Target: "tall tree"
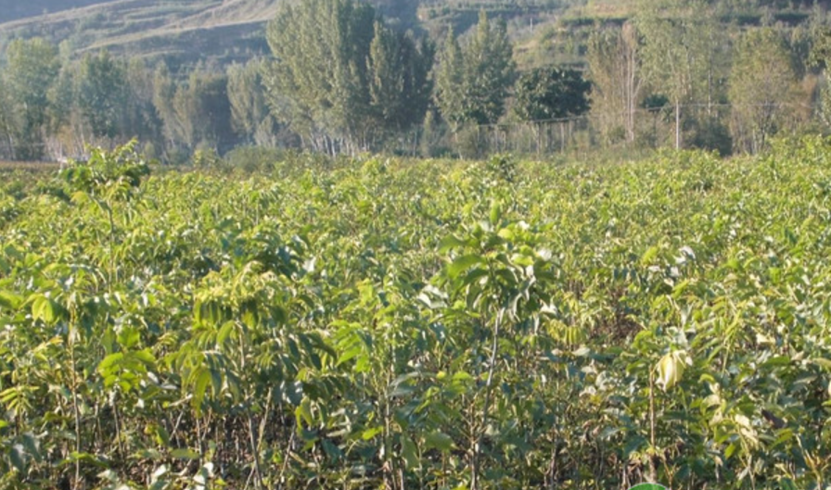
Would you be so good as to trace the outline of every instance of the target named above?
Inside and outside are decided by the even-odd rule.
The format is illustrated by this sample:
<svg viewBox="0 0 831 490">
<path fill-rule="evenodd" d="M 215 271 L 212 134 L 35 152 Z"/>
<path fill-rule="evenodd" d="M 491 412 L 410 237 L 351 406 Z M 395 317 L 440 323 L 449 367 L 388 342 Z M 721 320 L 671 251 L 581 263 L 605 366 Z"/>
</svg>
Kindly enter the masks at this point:
<svg viewBox="0 0 831 490">
<path fill-rule="evenodd" d="M 831 85 L 829 82 L 829 69 L 831 69 L 831 28 L 823 26 L 816 26 L 812 33 L 813 40 L 812 47 L 809 58 L 809 66 L 819 70 L 822 76 L 822 82 L 819 88 L 818 99 L 817 115 L 820 121 L 827 128 L 831 128 Z"/>
<path fill-rule="evenodd" d="M 542 67 L 522 74 L 517 81 L 514 93 L 514 111 L 521 120 L 528 122 L 536 122 L 535 128 L 537 140 L 537 151 L 541 150 L 541 128 L 544 121 L 582 115 L 588 111 L 589 107 L 588 95 L 592 85 L 584 79 L 581 73 L 575 70 L 556 67 Z M 560 121 L 561 137 L 561 146 L 565 146 L 565 121 Z"/>
<path fill-rule="evenodd" d="M 87 143 L 87 125 L 79 111 L 78 100 L 77 81 L 79 77 L 79 63 L 67 63 L 62 66 L 59 76 L 48 93 L 49 103 L 49 118 L 46 142 L 55 157 L 62 158 L 71 155 L 77 156 L 83 154 Z"/>
<path fill-rule="evenodd" d="M 156 111 L 163 124 L 163 135 L 167 142 L 166 146 L 170 148 L 179 146 L 181 140 L 181 136 L 184 132 L 184 124 L 180 119 L 174 107 L 174 99 L 176 95 L 176 85 L 171 76 L 169 69 L 163 61 L 156 67 L 153 78 L 153 104 Z"/>
<path fill-rule="evenodd" d="M 371 110 L 376 131 L 380 133 L 394 133 L 403 131 L 421 122 L 427 108 L 432 88 L 429 76 L 434 54 L 432 46 L 424 40 L 419 47 L 409 36 L 396 32 L 386 26 L 380 21 L 375 21 L 374 35 L 369 49 L 370 53 L 368 64 L 368 82 Z"/>
<path fill-rule="evenodd" d="M 494 23 L 490 22 L 484 10 L 479 13 L 479 22 L 472 40 L 463 51 L 465 63 L 465 80 L 469 91 L 466 98 L 472 119 L 481 124 L 495 123 L 504 114 L 506 101 L 516 76 L 516 66 L 513 60 L 513 47 L 507 35 L 507 28 L 504 19 L 500 18 Z"/>
<path fill-rule="evenodd" d="M 591 106 L 607 139 L 615 139 L 615 135 L 619 133 L 628 142 L 633 142 L 636 134 L 636 110 L 641 100 L 643 84 L 639 36 L 633 24 L 627 23 L 620 28 L 598 29 L 589 38 L 587 55 L 588 71 L 593 87 L 591 98 Z"/>
<path fill-rule="evenodd" d="M 704 0 L 643 0 L 636 24 L 643 39 L 643 64 L 645 75 L 653 91 L 665 95 L 674 106 L 676 123 L 675 146 L 680 149 L 682 142 L 682 104 L 707 99 L 712 105 L 715 59 L 713 55 L 716 45 L 713 41 L 717 31 L 712 16 L 708 14 L 708 3 Z"/>
<path fill-rule="evenodd" d="M 5 74 L 0 71 L 0 148 L 4 148 L 2 155 L 7 158 L 15 159 L 15 131 L 19 124 L 16 120 L 16 115 L 11 97 L 4 78 Z"/>
<path fill-rule="evenodd" d="M 225 75 L 199 67 L 190 74 L 188 81 L 178 86 L 173 97 L 173 107 L 178 124 L 179 138 L 187 148 L 193 149 L 200 145 L 208 146 L 219 151 L 224 151 L 232 145 L 235 138 L 231 122 L 232 118 L 231 107 L 227 92 L 227 79 Z"/>
<path fill-rule="evenodd" d="M 445 120 L 457 127 L 460 123 L 471 122 L 479 124 L 494 124 L 504 114 L 505 104 L 516 75 L 516 66 L 513 60 L 513 46 L 508 38 L 505 22 L 501 19 L 494 23 L 490 22 L 485 12 L 480 11 L 479 21 L 469 42 L 460 46 L 452 31 L 448 35 L 436 72 L 436 100 Z"/>
<path fill-rule="evenodd" d="M 108 51 L 104 50 L 96 54 L 86 54 L 80 64 L 77 83 L 77 101 L 82 117 L 86 122 L 93 136 L 99 138 L 114 138 L 124 130 L 125 124 L 125 110 L 128 100 L 128 86 L 126 80 L 126 68 L 123 62 L 112 57 Z"/>
<path fill-rule="evenodd" d="M 735 140 L 747 151 L 756 152 L 763 148 L 768 137 L 782 127 L 785 117 L 790 111 L 788 105 L 794 98 L 797 81 L 790 54 L 781 35 L 774 28 L 767 27 L 746 32 L 739 41 L 735 51 L 733 69 L 729 84 L 729 95 L 733 110 L 732 122 Z"/>
<path fill-rule="evenodd" d="M 267 29 L 267 39 L 275 59 L 269 68 L 265 81 L 268 99 L 276 117 L 319 149 L 337 151 L 340 146 L 358 147 L 366 137 L 369 111 L 369 92 L 367 86 L 367 61 L 374 30 L 375 12 L 369 5 L 352 0 L 307 0 L 296 4 L 284 1 L 277 16 Z"/>
<path fill-rule="evenodd" d="M 143 142 L 163 145 L 162 139 L 162 128 L 163 124 L 153 102 L 154 96 L 154 73 L 142 59 L 133 59 L 128 62 L 126 69 L 126 88 L 128 95 L 126 107 L 124 135 L 130 138 L 134 137 Z"/>
<path fill-rule="evenodd" d="M 40 37 L 28 40 L 13 40 L 7 50 L 6 84 L 17 124 L 15 129 L 15 156 L 19 159 L 40 159 L 44 156 L 43 131 L 47 121 L 49 102 L 48 94 L 60 71 L 60 63 L 56 48 Z"/>
<path fill-rule="evenodd" d="M 236 64 L 229 66 L 227 70 L 228 82 L 228 96 L 231 108 L 233 128 L 236 133 L 250 143 L 265 146 L 274 146 L 276 142 L 276 136 L 278 125 L 271 113 L 268 106 L 265 94 L 262 77 L 264 62 L 258 59 L 253 59 L 244 65 Z"/>
<path fill-rule="evenodd" d="M 449 30 L 442 49 L 437 60 L 435 93 L 436 101 L 443 117 L 450 125 L 455 134 L 459 126 L 465 122 L 468 116 L 465 109 L 464 70 L 464 57 L 459 43 L 451 26 Z"/>
</svg>

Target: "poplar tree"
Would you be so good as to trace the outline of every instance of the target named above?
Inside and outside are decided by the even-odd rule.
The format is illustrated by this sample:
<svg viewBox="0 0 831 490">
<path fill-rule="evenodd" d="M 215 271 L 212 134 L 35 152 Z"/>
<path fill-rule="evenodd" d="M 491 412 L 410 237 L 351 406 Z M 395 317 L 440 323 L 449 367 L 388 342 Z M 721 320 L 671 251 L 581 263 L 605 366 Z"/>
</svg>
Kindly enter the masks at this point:
<svg viewBox="0 0 831 490">
<path fill-rule="evenodd" d="M 311 147 L 331 152 L 367 149 L 390 133 L 403 131 L 420 121 L 425 112 L 430 91 L 429 72 L 433 57 L 432 49 L 428 43 L 416 44 L 412 37 L 391 30 L 369 5 L 352 0 L 309 0 L 296 4 L 284 3 L 275 19 L 268 27 L 267 36 L 274 58 L 265 71 L 263 81 L 266 88 L 266 99 L 275 117 L 301 136 Z"/>
<path fill-rule="evenodd" d="M 400 132 L 420 123 L 427 109 L 431 92 L 431 84 L 429 73 L 434 54 L 432 46 L 426 41 L 417 46 L 411 38 L 387 27 L 380 21 L 375 21 L 374 34 L 370 47 L 370 55 L 368 63 L 368 84 L 370 100 L 375 127 L 379 133 Z"/>
<path fill-rule="evenodd" d="M 643 39 L 643 68 L 653 92 L 665 95 L 673 105 L 675 112 L 675 147 L 680 148 L 682 144 L 682 105 L 691 102 L 707 102 L 708 112 L 713 105 L 717 79 L 717 46 L 721 44 L 713 16 L 709 12 L 709 5 L 702 0 L 646 0 L 642 5 L 637 22 L 638 30 Z"/>
<path fill-rule="evenodd" d="M 257 59 L 252 59 L 244 65 L 236 64 L 229 66 L 227 71 L 228 81 L 228 96 L 231 108 L 233 130 L 248 142 L 259 145 L 274 146 L 278 125 L 269 109 L 264 88 L 262 75 L 264 66 L 263 60 Z"/>
<path fill-rule="evenodd" d="M 82 116 L 93 136 L 111 138 L 122 133 L 125 127 L 126 108 L 129 94 L 126 78 L 126 67 L 124 63 L 111 57 L 105 49 L 96 55 L 90 54 L 85 55 L 80 64 L 77 85 L 77 102 Z"/>
<path fill-rule="evenodd" d="M 56 48 L 41 37 L 28 40 L 13 40 L 7 50 L 6 84 L 11 114 L 10 120 L 15 120 L 14 135 L 15 157 L 22 160 L 36 160 L 44 157 L 44 127 L 48 121 L 49 91 L 57 78 L 60 70 L 60 63 Z"/>
<path fill-rule="evenodd" d="M 0 73 L 0 148 L 4 148 L 3 155 L 8 158 L 15 159 L 15 129 L 18 124 L 16 120 L 16 115 L 13 109 L 13 103 L 4 78 L 5 73 Z"/>
<path fill-rule="evenodd" d="M 744 33 L 735 50 L 733 67 L 729 85 L 729 95 L 733 110 L 732 125 L 735 139 L 745 151 L 758 152 L 764 147 L 768 137 L 782 128 L 786 116 L 792 111 L 787 105 L 794 100 L 797 80 L 790 55 L 782 36 L 772 28 L 766 27 Z"/>
<path fill-rule="evenodd" d="M 289 125 L 291 129 L 319 149 L 335 152 L 341 147 L 354 145 L 365 137 L 369 95 L 366 82 L 366 62 L 374 29 L 375 12 L 370 6 L 350 0 L 307 0 L 298 4 L 284 3 L 275 19 L 267 27 L 267 40 L 275 59 L 270 66 L 265 79 L 268 100 L 276 117 Z"/>
<path fill-rule="evenodd" d="M 455 132 L 462 123 L 491 124 L 497 122 L 505 111 L 505 102 L 516 77 L 516 66 L 512 58 L 514 49 L 507 36 L 507 29 L 503 19 L 491 24 L 484 11 L 480 11 L 479 22 L 469 42 L 460 45 L 451 29 L 445 42 L 436 71 L 436 100 L 444 119 L 450 123 Z"/>
<path fill-rule="evenodd" d="M 619 133 L 626 142 L 633 142 L 636 134 L 636 110 L 641 99 L 644 82 L 639 35 L 633 24 L 627 23 L 620 28 L 598 29 L 589 38 L 587 56 L 588 71 L 593 87 L 590 100 L 592 108 L 603 132 L 608 140 L 614 140 Z"/>
<path fill-rule="evenodd" d="M 461 124 L 465 122 L 468 117 L 465 110 L 465 87 L 463 59 L 463 54 L 457 38 L 451 28 L 448 32 L 443 48 L 437 61 L 436 76 L 436 102 L 444 119 L 451 125 L 451 129 L 456 132 Z"/>
</svg>

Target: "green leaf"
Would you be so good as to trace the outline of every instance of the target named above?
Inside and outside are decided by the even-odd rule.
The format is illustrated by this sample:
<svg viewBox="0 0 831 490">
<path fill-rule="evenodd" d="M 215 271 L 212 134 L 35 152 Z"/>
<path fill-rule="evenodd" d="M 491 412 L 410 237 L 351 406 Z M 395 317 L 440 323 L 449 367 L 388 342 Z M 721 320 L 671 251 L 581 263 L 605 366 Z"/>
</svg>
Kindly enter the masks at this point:
<svg viewBox="0 0 831 490">
<path fill-rule="evenodd" d="M 425 443 L 428 448 L 435 448 L 442 452 L 448 452 L 454 447 L 454 443 L 451 437 L 441 432 L 431 432 L 425 436 Z"/>
<path fill-rule="evenodd" d="M 498 201 L 494 201 L 491 206 L 489 215 L 489 219 L 491 224 L 496 225 L 500 220 L 502 213 L 502 209 L 501 205 Z"/>
<path fill-rule="evenodd" d="M 229 338 L 234 328 L 234 322 L 230 321 L 222 325 L 222 326 L 217 334 L 217 338 L 216 342 L 218 346 L 223 346 L 228 338 Z"/>
<path fill-rule="evenodd" d="M 468 255 L 462 256 L 454 260 L 447 268 L 447 272 L 450 277 L 454 279 L 467 270 L 472 267 L 485 263 L 485 260 L 482 256 L 474 254 L 470 254 Z"/>
<path fill-rule="evenodd" d="M 0 307 L 5 308 L 10 310 L 14 310 L 18 309 L 23 302 L 23 298 L 13 293 L 6 291 L 0 291 Z"/>
<path fill-rule="evenodd" d="M 131 327 L 125 327 L 120 332 L 117 337 L 118 343 L 125 349 L 129 349 L 135 346 L 140 340 L 140 333 L 138 329 Z"/>
<path fill-rule="evenodd" d="M 644 266 L 649 265 L 657 256 L 661 249 L 657 246 L 653 246 L 648 249 L 643 255 L 640 262 Z"/>
<path fill-rule="evenodd" d="M 13 445 L 9 454 L 12 465 L 21 473 L 25 473 L 27 468 L 25 452 L 23 445 L 19 444 Z"/>
<path fill-rule="evenodd" d="M 303 398 L 299 406 L 296 408 L 295 413 L 298 423 L 298 427 L 301 420 L 305 421 L 308 426 L 312 425 L 313 421 L 313 417 L 311 409 L 311 402 L 308 397 L 303 397 Z"/>
<path fill-rule="evenodd" d="M 824 358 L 816 358 L 812 360 L 812 361 L 819 366 L 820 366 L 827 369 L 831 369 L 831 360 Z"/>
<path fill-rule="evenodd" d="M 689 358 L 685 351 L 675 351 L 664 356 L 658 363 L 659 382 L 665 391 L 676 385 L 681 379 L 688 363 L 690 363 Z"/>
<path fill-rule="evenodd" d="M 361 438 L 365 441 L 369 441 L 375 437 L 379 434 L 383 432 L 383 427 L 375 427 L 366 430 L 361 434 Z"/>
<path fill-rule="evenodd" d="M 763 363 L 762 367 L 782 367 L 790 365 L 791 361 L 790 357 L 786 356 L 777 356 L 769 359 Z"/>
<path fill-rule="evenodd" d="M 453 235 L 451 235 L 446 237 L 440 242 L 439 247 L 439 253 L 444 254 L 451 250 L 459 248 L 464 248 L 468 246 L 467 242 Z"/>
<path fill-rule="evenodd" d="M 114 368 L 120 364 L 124 356 L 124 354 L 120 352 L 106 356 L 100 363 L 98 367 L 98 372 L 105 376 L 107 373 L 111 372 Z"/>
<path fill-rule="evenodd" d="M 730 459 L 739 447 L 737 443 L 735 442 L 733 443 L 732 443 L 726 448 L 725 453 L 725 459 Z"/>
<path fill-rule="evenodd" d="M 58 319 L 57 306 L 52 300 L 40 294 L 32 303 L 32 315 L 35 320 L 40 320 L 48 324 L 53 324 Z"/>
<path fill-rule="evenodd" d="M 210 370 L 206 369 L 200 369 L 193 388 L 193 406 L 197 413 L 201 413 L 201 408 L 207 389 L 211 382 L 212 378 Z"/>
<path fill-rule="evenodd" d="M 416 445 L 407 434 L 401 434 L 401 455 L 405 462 L 408 469 L 416 469 L 421 467 L 421 463 Z"/>
</svg>

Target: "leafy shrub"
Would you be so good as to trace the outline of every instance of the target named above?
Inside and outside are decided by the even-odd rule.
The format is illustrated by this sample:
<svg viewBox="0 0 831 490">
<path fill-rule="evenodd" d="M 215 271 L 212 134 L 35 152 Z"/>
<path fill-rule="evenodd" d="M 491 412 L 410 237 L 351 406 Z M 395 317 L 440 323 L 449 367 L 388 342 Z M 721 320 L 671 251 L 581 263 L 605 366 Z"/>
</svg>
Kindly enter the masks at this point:
<svg viewBox="0 0 831 490">
<path fill-rule="evenodd" d="M 150 174 L 150 168 L 148 163 L 136 150 L 137 141 L 133 141 L 128 144 L 116 147 L 113 151 L 108 151 L 101 148 L 91 148 L 89 158 L 85 161 L 71 160 L 67 168 L 60 172 L 60 176 L 72 192 L 80 191 L 91 194 L 97 194 L 114 186 L 127 193 L 140 185 L 144 177 Z"/>
</svg>

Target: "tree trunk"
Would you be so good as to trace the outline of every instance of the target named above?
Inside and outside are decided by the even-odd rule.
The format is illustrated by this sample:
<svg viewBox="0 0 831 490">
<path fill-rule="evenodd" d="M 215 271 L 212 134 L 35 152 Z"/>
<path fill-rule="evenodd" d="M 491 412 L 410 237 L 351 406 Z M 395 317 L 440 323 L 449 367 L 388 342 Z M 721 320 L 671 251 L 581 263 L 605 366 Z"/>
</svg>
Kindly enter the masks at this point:
<svg viewBox="0 0 831 490">
<path fill-rule="evenodd" d="M 676 101 L 675 108 L 675 146 L 676 150 L 680 150 L 681 146 L 680 113 L 680 103 Z"/>
</svg>

